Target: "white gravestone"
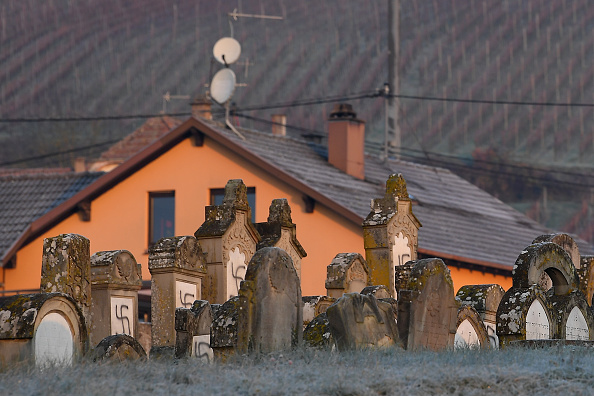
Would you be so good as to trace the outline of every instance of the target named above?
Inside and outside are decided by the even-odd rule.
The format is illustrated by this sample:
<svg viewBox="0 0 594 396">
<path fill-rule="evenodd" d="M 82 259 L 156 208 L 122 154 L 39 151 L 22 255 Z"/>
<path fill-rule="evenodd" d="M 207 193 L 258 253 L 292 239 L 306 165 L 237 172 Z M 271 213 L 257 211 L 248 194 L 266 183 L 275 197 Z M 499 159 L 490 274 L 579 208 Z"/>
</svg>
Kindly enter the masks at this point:
<svg viewBox="0 0 594 396">
<path fill-rule="evenodd" d="M 130 297 L 110 297 L 111 307 L 111 335 L 122 334 L 126 334 L 134 337 L 134 299 Z"/>
<path fill-rule="evenodd" d="M 53 364 L 71 364 L 74 350 L 73 332 L 67 320 L 59 313 L 53 312 L 43 317 L 36 331 L 34 338 L 35 361 L 38 366 L 43 366 Z"/>
<path fill-rule="evenodd" d="M 194 336 L 193 338 L 191 356 L 194 358 L 198 358 L 202 360 L 207 363 L 210 363 L 214 361 L 214 356 L 213 351 L 210 345 L 210 334 L 206 335 L 202 335 Z"/>
<path fill-rule="evenodd" d="M 456 332 L 454 346 L 455 348 L 480 347 L 480 342 L 476 331 L 468 319 L 465 319 L 458 327 Z"/>
<path fill-rule="evenodd" d="M 176 308 L 191 308 L 195 300 L 198 299 L 198 292 L 197 285 L 191 283 L 180 281 L 176 281 Z"/>
<path fill-rule="evenodd" d="M 239 247 L 236 247 L 229 252 L 229 259 L 227 263 L 227 300 L 238 295 L 241 282 L 244 280 L 247 268 L 245 254 L 240 251 Z"/>
<path fill-rule="evenodd" d="M 589 329 L 586 320 L 583 315 L 581 311 L 578 307 L 574 307 L 570 313 L 567 320 L 566 325 L 566 340 L 589 340 Z"/>
<path fill-rule="evenodd" d="M 526 318 L 526 340 L 543 339 L 550 339 L 550 324 L 544 308 L 539 300 L 535 300 L 529 308 Z"/>
</svg>

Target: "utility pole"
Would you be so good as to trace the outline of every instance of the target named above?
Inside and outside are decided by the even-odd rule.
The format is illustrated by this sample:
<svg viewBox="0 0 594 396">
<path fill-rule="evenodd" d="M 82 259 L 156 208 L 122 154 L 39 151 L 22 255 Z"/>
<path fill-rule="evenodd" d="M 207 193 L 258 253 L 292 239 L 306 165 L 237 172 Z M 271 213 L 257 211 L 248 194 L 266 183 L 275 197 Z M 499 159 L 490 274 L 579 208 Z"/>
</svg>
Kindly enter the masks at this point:
<svg viewBox="0 0 594 396">
<path fill-rule="evenodd" d="M 388 21 L 389 25 L 388 40 L 388 81 L 392 95 L 400 95 L 400 75 L 399 71 L 400 49 L 400 15 L 401 9 L 400 4 L 400 0 L 388 0 Z M 388 136 L 386 143 L 396 150 L 396 158 L 400 158 L 401 139 L 400 120 L 400 101 L 398 97 L 391 97 L 388 101 L 388 118 L 387 122 Z"/>
</svg>

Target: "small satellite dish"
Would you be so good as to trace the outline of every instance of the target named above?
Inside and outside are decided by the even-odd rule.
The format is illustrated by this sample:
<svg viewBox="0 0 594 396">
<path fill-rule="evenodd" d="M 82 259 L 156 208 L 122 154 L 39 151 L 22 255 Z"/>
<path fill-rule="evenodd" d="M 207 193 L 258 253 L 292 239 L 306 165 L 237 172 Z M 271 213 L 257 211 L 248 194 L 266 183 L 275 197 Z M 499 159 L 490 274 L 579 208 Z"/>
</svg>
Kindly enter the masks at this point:
<svg viewBox="0 0 594 396">
<path fill-rule="evenodd" d="M 236 83 L 236 78 L 235 74 L 230 68 L 225 68 L 218 71 L 213 78 L 210 85 L 210 94 L 211 98 L 221 105 L 228 101 L 232 95 L 234 91 Z"/>
<path fill-rule="evenodd" d="M 221 63 L 225 65 L 229 65 L 237 61 L 240 56 L 241 52 L 241 47 L 238 41 L 231 37 L 225 37 L 218 40 L 215 44 L 213 48 L 213 54 L 216 60 Z"/>
</svg>

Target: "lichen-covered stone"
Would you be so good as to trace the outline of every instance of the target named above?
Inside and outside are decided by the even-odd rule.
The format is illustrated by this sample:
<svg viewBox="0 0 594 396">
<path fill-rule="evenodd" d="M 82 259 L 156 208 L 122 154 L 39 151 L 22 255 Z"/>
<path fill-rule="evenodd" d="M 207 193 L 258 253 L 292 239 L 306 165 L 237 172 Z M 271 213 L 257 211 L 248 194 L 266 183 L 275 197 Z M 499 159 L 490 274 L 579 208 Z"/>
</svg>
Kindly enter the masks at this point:
<svg viewBox="0 0 594 396">
<path fill-rule="evenodd" d="M 461 305 L 467 305 L 473 307 L 479 314 L 483 320 L 491 320 L 495 323 L 495 316 L 501 300 L 506 291 L 498 284 L 485 284 L 483 285 L 468 285 L 461 287 L 456 295 L 456 298 Z"/>
<path fill-rule="evenodd" d="M 175 357 L 180 358 L 187 357 L 191 355 L 194 337 L 201 335 L 210 335 L 210 331 L 213 320 L 213 314 L 209 302 L 202 300 L 196 300 L 190 309 L 182 308 L 177 308 L 175 314 L 176 343 L 175 346 Z"/>
<path fill-rule="evenodd" d="M 300 281 L 290 257 L 284 250 L 274 247 L 267 247 L 257 251 L 249 263 L 245 278 L 241 285 L 240 296 L 239 328 L 237 342 L 237 349 L 243 353 L 251 351 L 265 353 L 290 349 L 301 344 L 303 328 L 302 309 L 302 299 Z"/>
<path fill-rule="evenodd" d="M 456 326 L 457 330 L 456 337 L 455 346 L 460 347 L 473 347 L 488 348 L 491 346 L 487 329 L 482 319 L 476 309 L 470 305 L 463 305 L 458 309 L 457 316 L 457 321 Z M 471 325 L 477 344 L 473 344 L 468 341 L 468 337 L 460 332 L 460 328 L 466 320 Z"/>
<path fill-rule="evenodd" d="M 360 293 L 360 294 L 365 295 L 373 295 L 376 299 L 380 299 L 391 298 L 391 295 L 385 285 L 376 285 L 372 286 L 368 286 L 363 289 Z"/>
<path fill-rule="evenodd" d="M 331 333 L 339 350 L 346 350 L 373 347 L 386 347 L 398 345 L 399 341 L 398 330 L 394 320 L 395 316 L 391 304 L 379 301 L 373 295 L 362 295 L 358 293 L 346 293 L 326 310 Z"/>
<path fill-rule="evenodd" d="M 554 322 L 553 338 L 564 339 L 568 339 L 567 328 L 568 319 L 572 310 L 577 307 L 585 320 L 587 326 L 588 334 L 580 338 L 584 340 L 594 340 L 594 314 L 588 304 L 584 295 L 578 290 L 566 295 L 555 295 L 551 289 L 547 294 L 551 307 L 552 315 Z"/>
<path fill-rule="evenodd" d="M 204 261 L 204 254 L 200 245 L 194 236 L 178 236 L 159 239 L 157 243 L 149 248 L 149 268 L 151 272 L 162 269 L 171 268 L 176 268 L 184 270 L 195 271 L 206 273 L 206 267 Z"/>
<path fill-rule="evenodd" d="M 563 233 L 556 233 L 552 234 L 541 235 L 533 240 L 532 244 L 547 242 L 551 242 L 555 243 L 563 248 L 568 254 L 572 261 L 572 262 L 576 269 L 579 269 L 581 264 L 580 259 L 579 246 L 572 237 L 567 234 Z"/>
<path fill-rule="evenodd" d="M 576 271 L 578 275 L 579 281 L 579 289 L 584 295 L 589 305 L 591 306 L 593 305 L 594 291 L 594 256 L 581 256 L 581 264 L 580 268 Z"/>
<path fill-rule="evenodd" d="M 325 286 L 327 290 L 328 296 L 335 298 L 340 298 L 342 294 L 355 292 L 359 293 L 364 288 L 369 285 L 369 269 L 365 260 L 359 253 L 340 253 L 335 256 L 330 265 L 327 266 L 327 277 L 325 282 Z"/>
<path fill-rule="evenodd" d="M 211 348 L 237 347 L 237 334 L 238 328 L 237 326 L 240 307 L 239 300 L 239 295 L 230 299 L 221 305 L 214 316 L 211 328 Z"/>
<path fill-rule="evenodd" d="M 329 325 L 329 321 L 326 312 L 325 312 L 318 315 L 308 323 L 303 334 L 304 343 L 309 346 L 321 349 L 332 349 L 335 345 Z"/>
<path fill-rule="evenodd" d="M 337 299 L 331 297 L 325 296 L 302 296 L 303 306 L 303 323 L 305 327 L 317 316 L 321 314 L 326 312 L 327 308 L 334 303 Z"/>
<path fill-rule="evenodd" d="M 125 334 L 119 334 L 106 337 L 95 347 L 92 353 L 92 357 L 93 361 L 101 361 L 108 360 L 119 361 L 143 359 L 147 359 L 147 355 L 141 344 L 134 338 Z"/>
<path fill-rule="evenodd" d="M 130 287 L 134 289 L 142 287 L 142 280 L 141 265 L 137 263 L 132 253 L 126 250 L 115 250 L 113 251 L 103 251 L 97 252 L 91 256 L 90 260 L 91 270 L 91 283 L 93 286 L 102 285 L 117 285 L 125 288 Z"/>
</svg>

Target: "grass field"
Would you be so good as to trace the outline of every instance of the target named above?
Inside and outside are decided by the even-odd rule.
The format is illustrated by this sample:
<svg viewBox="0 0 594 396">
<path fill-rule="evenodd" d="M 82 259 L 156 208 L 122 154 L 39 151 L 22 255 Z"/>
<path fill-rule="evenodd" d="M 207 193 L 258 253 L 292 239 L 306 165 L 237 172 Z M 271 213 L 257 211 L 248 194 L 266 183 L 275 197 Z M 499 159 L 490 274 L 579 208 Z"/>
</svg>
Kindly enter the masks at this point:
<svg viewBox="0 0 594 396">
<path fill-rule="evenodd" d="M 544 394 L 567 395 L 594 394 L 594 353 L 593 349 L 573 347 L 547 349 L 510 349 L 503 351 L 466 350 L 451 352 L 406 352 L 393 349 L 344 353 L 334 353 L 310 350 L 302 350 L 289 353 L 247 357 L 236 357 L 225 363 L 209 365 L 193 360 L 132 362 L 99 364 L 84 360 L 66 368 L 55 367 L 41 370 L 28 363 L 0 371 L 0 395 L 118 395 L 141 394 L 176 395 L 253 395 L 416 395 L 439 394 L 478 395 Z"/>
</svg>

